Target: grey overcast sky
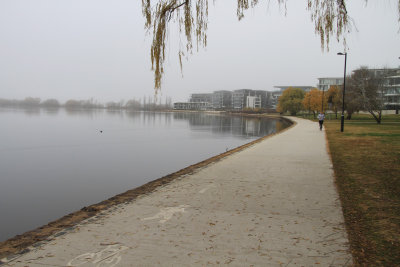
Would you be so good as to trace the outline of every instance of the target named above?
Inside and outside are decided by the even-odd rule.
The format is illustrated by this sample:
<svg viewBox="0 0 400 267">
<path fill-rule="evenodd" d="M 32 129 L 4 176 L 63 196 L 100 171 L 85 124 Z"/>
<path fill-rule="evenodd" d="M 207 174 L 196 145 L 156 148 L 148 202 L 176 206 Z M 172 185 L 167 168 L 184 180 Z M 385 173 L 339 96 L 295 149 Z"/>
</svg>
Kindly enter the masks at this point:
<svg viewBox="0 0 400 267">
<path fill-rule="evenodd" d="M 0 98 L 20 99 L 27 96 L 58 99 L 63 102 L 69 99 L 86 99 L 93 98 L 101 102 L 154 96 L 153 77 L 149 55 L 151 37 L 145 33 L 140 0 L 0 0 Z M 188 61 L 184 61 L 183 78 L 180 71 L 176 48 L 179 40 L 172 29 L 169 42 L 168 55 L 161 93 L 161 97 L 170 96 L 173 101 L 186 101 L 191 93 L 247 88 L 273 91 L 273 85 L 316 85 L 318 77 L 343 77 L 344 57 L 335 55 L 344 49 L 342 44 L 332 39 L 329 52 L 322 52 L 319 37 L 314 34 L 314 27 L 306 8 L 307 0 L 288 0 L 287 13 L 273 1 L 264 0 L 256 9 L 248 11 L 244 19 L 238 23 L 236 15 L 236 1 L 218 0 L 214 6 L 210 0 L 209 15 L 208 46 L 191 55 Z M 398 67 L 400 63 L 400 38 L 397 8 L 397 0 L 369 0 L 366 6 L 364 0 L 348 0 L 348 13 L 355 20 L 356 28 L 348 37 L 348 71 L 363 65 L 371 67 Z"/>
</svg>

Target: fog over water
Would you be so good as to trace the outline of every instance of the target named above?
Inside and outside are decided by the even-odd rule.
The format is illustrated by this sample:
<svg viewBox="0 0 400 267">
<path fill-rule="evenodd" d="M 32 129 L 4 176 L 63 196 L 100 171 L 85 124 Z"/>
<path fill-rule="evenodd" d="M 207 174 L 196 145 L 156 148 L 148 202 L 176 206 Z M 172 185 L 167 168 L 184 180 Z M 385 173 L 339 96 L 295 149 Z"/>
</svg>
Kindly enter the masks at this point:
<svg viewBox="0 0 400 267">
<path fill-rule="evenodd" d="M 0 223 L 0 241 L 40 226 L 85 206 L 96 203 L 193 164 L 288 126 L 279 121 L 264 119 L 222 116 L 199 113 L 168 113 L 109 111 L 102 110 L 70 111 L 63 109 L 10 109 L 0 108 L 0 120 L 2 127 L 0 134 Z"/>
<path fill-rule="evenodd" d="M 101 102 L 152 96 L 154 83 L 150 57 L 151 36 L 146 34 L 140 1 L 122 0 L 116 1 L 100 0 L 1 0 L 0 6 L 0 98 L 22 99 L 27 96 L 59 99 L 62 103 L 69 99 L 86 99 L 93 98 Z M 193 53 L 188 61 L 183 60 L 183 77 L 180 70 L 177 48 L 181 44 L 176 27 L 172 26 L 169 32 L 170 39 L 167 43 L 165 73 L 161 92 L 162 100 L 168 95 L 174 102 L 187 101 L 191 93 L 211 92 L 215 90 L 232 90 L 245 88 L 261 90 L 273 90 L 275 85 L 316 85 L 319 77 L 343 77 L 344 58 L 336 54 L 344 50 L 344 46 L 332 37 L 329 51 L 321 51 L 320 38 L 315 32 L 305 0 L 287 1 L 286 6 L 279 7 L 276 0 L 260 2 L 256 9 L 247 11 L 245 18 L 238 22 L 236 14 L 237 1 L 209 1 L 208 47 Z M 348 73 L 362 65 L 373 67 L 396 67 L 400 65 L 400 41 L 397 0 L 353 0 L 346 1 L 348 13 L 355 22 L 352 33 L 347 34 L 348 54 L 347 68 Z"/>
<path fill-rule="evenodd" d="M 87 111 L 70 111 L 63 109 L 0 109 L 0 241 L 44 224 L 83 207 L 100 201 L 265 135 L 285 126 L 276 121 L 191 113 L 155 113 L 95 110 Z M 400 37 L 397 7 L 398 0 L 372 1 L 358 0 L 346 1 L 349 14 L 355 23 L 352 31 L 347 34 L 347 47 L 332 38 L 329 51 L 322 51 L 319 37 L 315 33 L 307 8 L 307 1 L 287 1 L 287 6 L 280 6 L 274 1 L 261 1 L 257 9 L 250 9 L 239 23 L 236 14 L 237 1 L 210 1 L 207 47 L 194 52 L 184 61 L 182 74 L 177 53 L 181 40 L 176 27 L 171 27 L 166 50 L 165 73 L 159 98 L 163 101 L 187 101 L 191 93 L 207 93 L 217 90 L 253 89 L 272 91 L 276 85 L 316 85 L 320 77 L 343 77 L 344 58 L 336 53 L 348 51 L 347 74 L 362 65 L 373 67 L 396 67 L 400 65 Z M 99 102 L 137 100 L 149 103 L 154 95 L 154 74 L 151 70 L 150 51 L 152 38 L 145 32 L 141 1 L 77 0 L 1 0 L 0 5 L 0 99 L 21 99 L 34 96 L 43 100 L 55 98 L 63 103 L 71 99 Z"/>
</svg>

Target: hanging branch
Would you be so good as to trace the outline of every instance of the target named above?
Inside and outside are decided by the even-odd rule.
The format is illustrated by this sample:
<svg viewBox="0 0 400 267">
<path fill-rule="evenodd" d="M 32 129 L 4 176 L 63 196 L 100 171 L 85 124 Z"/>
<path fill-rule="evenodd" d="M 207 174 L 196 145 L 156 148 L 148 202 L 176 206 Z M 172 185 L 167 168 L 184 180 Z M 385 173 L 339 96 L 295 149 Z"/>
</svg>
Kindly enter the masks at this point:
<svg viewBox="0 0 400 267">
<path fill-rule="evenodd" d="M 168 27 L 172 22 L 178 22 L 179 32 L 184 32 L 186 45 L 182 45 L 181 39 L 178 53 L 179 61 L 182 71 L 182 57 L 187 56 L 192 53 L 193 47 L 192 39 L 196 38 L 197 50 L 201 47 L 205 47 L 207 43 L 208 15 L 208 0 L 155 0 L 155 5 L 151 6 L 151 0 L 142 0 L 142 12 L 145 19 L 145 28 L 154 35 L 150 51 L 151 55 L 152 69 L 154 72 L 155 90 L 157 94 L 161 87 L 161 82 L 164 71 L 165 51 L 166 43 L 168 36 Z M 348 14 L 346 6 L 346 0 L 307 0 L 307 8 L 311 15 L 311 19 L 314 23 L 315 33 L 320 36 L 321 49 L 329 50 L 330 39 L 333 35 L 339 43 L 342 39 L 345 49 L 347 48 L 346 41 L 346 34 L 351 32 L 352 21 Z M 240 21 L 244 17 L 244 13 L 247 9 L 256 7 L 260 0 L 237 0 L 237 16 Z M 284 4 L 286 10 L 286 4 L 287 0 L 275 0 L 280 5 Z M 400 0 L 398 5 L 399 19 L 400 23 Z"/>
</svg>

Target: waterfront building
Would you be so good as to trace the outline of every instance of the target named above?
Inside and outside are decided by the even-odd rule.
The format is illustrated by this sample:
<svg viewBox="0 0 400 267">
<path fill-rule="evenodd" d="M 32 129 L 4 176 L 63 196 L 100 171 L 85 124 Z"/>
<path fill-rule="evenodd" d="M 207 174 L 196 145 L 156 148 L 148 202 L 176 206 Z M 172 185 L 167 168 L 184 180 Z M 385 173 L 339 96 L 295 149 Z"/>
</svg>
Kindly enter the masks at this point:
<svg viewBox="0 0 400 267">
<path fill-rule="evenodd" d="M 232 92 L 230 91 L 224 90 L 220 90 L 218 91 L 214 91 L 212 95 L 212 105 L 213 109 L 231 109 L 232 105 Z"/>
<path fill-rule="evenodd" d="M 246 99 L 246 108 L 250 108 L 253 109 L 257 108 L 261 108 L 261 96 L 247 96 Z"/>
<path fill-rule="evenodd" d="M 384 89 L 385 95 L 385 99 L 384 97 L 385 105 L 386 109 L 391 110 L 396 110 L 397 115 L 400 108 L 400 72 L 399 75 L 392 75 L 387 77 L 384 82 L 384 86 L 385 90 Z"/>
<path fill-rule="evenodd" d="M 190 99 L 189 102 L 197 103 L 200 102 L 209 103 L 210 106 L 212 102 L 212 93 L 194 93 L 196 94 L 192 94 Z"/>
<path fill-rule="evenodd" d="M 317 88 L 322 91 L 328 91 L 330 87 L 334 85 L 337 86 L 342 86 L 344 78 L 342 77 L 328 77 L 324 78 L 318 78 L 318 83 Z"/>
<path fill-rule="evenodd" d="M 290 86 L 275 86 L 273 87 L 279 89 L 280 92 L 282 92 L 287 89 L 290 88 L 298 88 L 302 90 L 306 93 L 310 91 L 312 91 L 310 90 L 316 87 L 310 86 L 304 86 L 292 85 Z"/>
<path fill-rule="evenodd" d="M 384 108 L 387 110 L 396 110 L 396 114 L 400 108 L 400 68 L 383 68 L 379 69 L 367 69 L 376 77 L 383 77 L 383 94 Z M 318 89 L 326 91 L 329 90 L 330 86 L 334 85 L 341 86 L 343 85 L 343 78 L 333 77 L 328 78 L 318 78 L 319 81 L 318 85 Z"/>
<path fill-rule="evenodd" d="M 209 102 L 178 102 L 174 103 L 174 109 L 177 110 L 207 110 L 211 109 L 211 106 Z"/>
<path fill-rule="evenodd" d="M 249 89 L 237 89 L 239 90 L 234 90 L 232 96 L 232 108 L 235 109 L 242 109 L 246 107 L 246 101 L 247 96 L 249 96 L 251 91 L 253 90 Z"/>
<path fill-rule="evenodd" d="M 270 92 L 268 92 L 264 90 L 255 90 L 254 93 L 255 96 L 259 96 L 260 98 L 260 108 L 268 108 L 270 105 Z"/>
<path fill-rule="evenodd" d="M 270 101 L 270 106 L 271 104 L 272 108 L 276 108 L 278 103 L 279 97 L 282 95 L 283 91 L 289 88 L 298 88 L 302 90 L 306 93 L 310 91 L 315 87 L 309 86 L 298 86 L 295 85 L 291 86 L 275 86 L 273 87 L 278 89 L 271 92 Z"/>
<path fill-rule="evenodd" d="M 398 114 L 400 107 L 400 68 L 386 68 L 384 69 L 369 69 L 369 71 L 373 72 L 374 76 L 381 77 L 383 78 L 383 96 L 384 106 L 386 110 L 396 110 L 396 114 Z"/>
<path fill-rule="evenodd" d="M 265 91 L 261 90 L 241 89 L 237 89 L 239 90 L 234 90 L 232 94 L 232 107 L 233 109 L 254 108 L 266 108 L 268 103 L 268 93 Z"/>
<path fill-rule="evenodd" d="M 270 93 L 266 91 L 262 90 L 242 89 L 232 91 L 222 90 L 215 91 L 212 93 L 200 93 L 192 94 L 188 102 L 180 102 L 174 103 L 174 109 L 185 110 L 212 110 L 210 109 L 219 110 L 239 109 L 250 108 L 265 108 L 270 107 Z"/>
</svg>

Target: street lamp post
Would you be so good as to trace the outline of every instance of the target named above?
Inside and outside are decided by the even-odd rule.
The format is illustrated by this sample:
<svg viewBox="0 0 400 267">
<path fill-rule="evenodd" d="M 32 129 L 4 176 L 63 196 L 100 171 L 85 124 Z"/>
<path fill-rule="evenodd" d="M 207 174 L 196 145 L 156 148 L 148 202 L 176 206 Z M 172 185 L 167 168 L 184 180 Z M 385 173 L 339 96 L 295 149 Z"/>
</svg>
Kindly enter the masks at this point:
<svg viewBox="0 0 400 267">
<path fill-rule="evenodd" d="M 340 52 L 336 54 L 339 55 L 343 55 L 345 56 L 344 73 L 343 93 L 342 104 L 341 124 L 341 132 L 345 131 L 344 130 L 344 115 L 345 97 L 345 92 L 346 72 L 347 56 L 347 52 L 343 53 Z"/>
</svg>

